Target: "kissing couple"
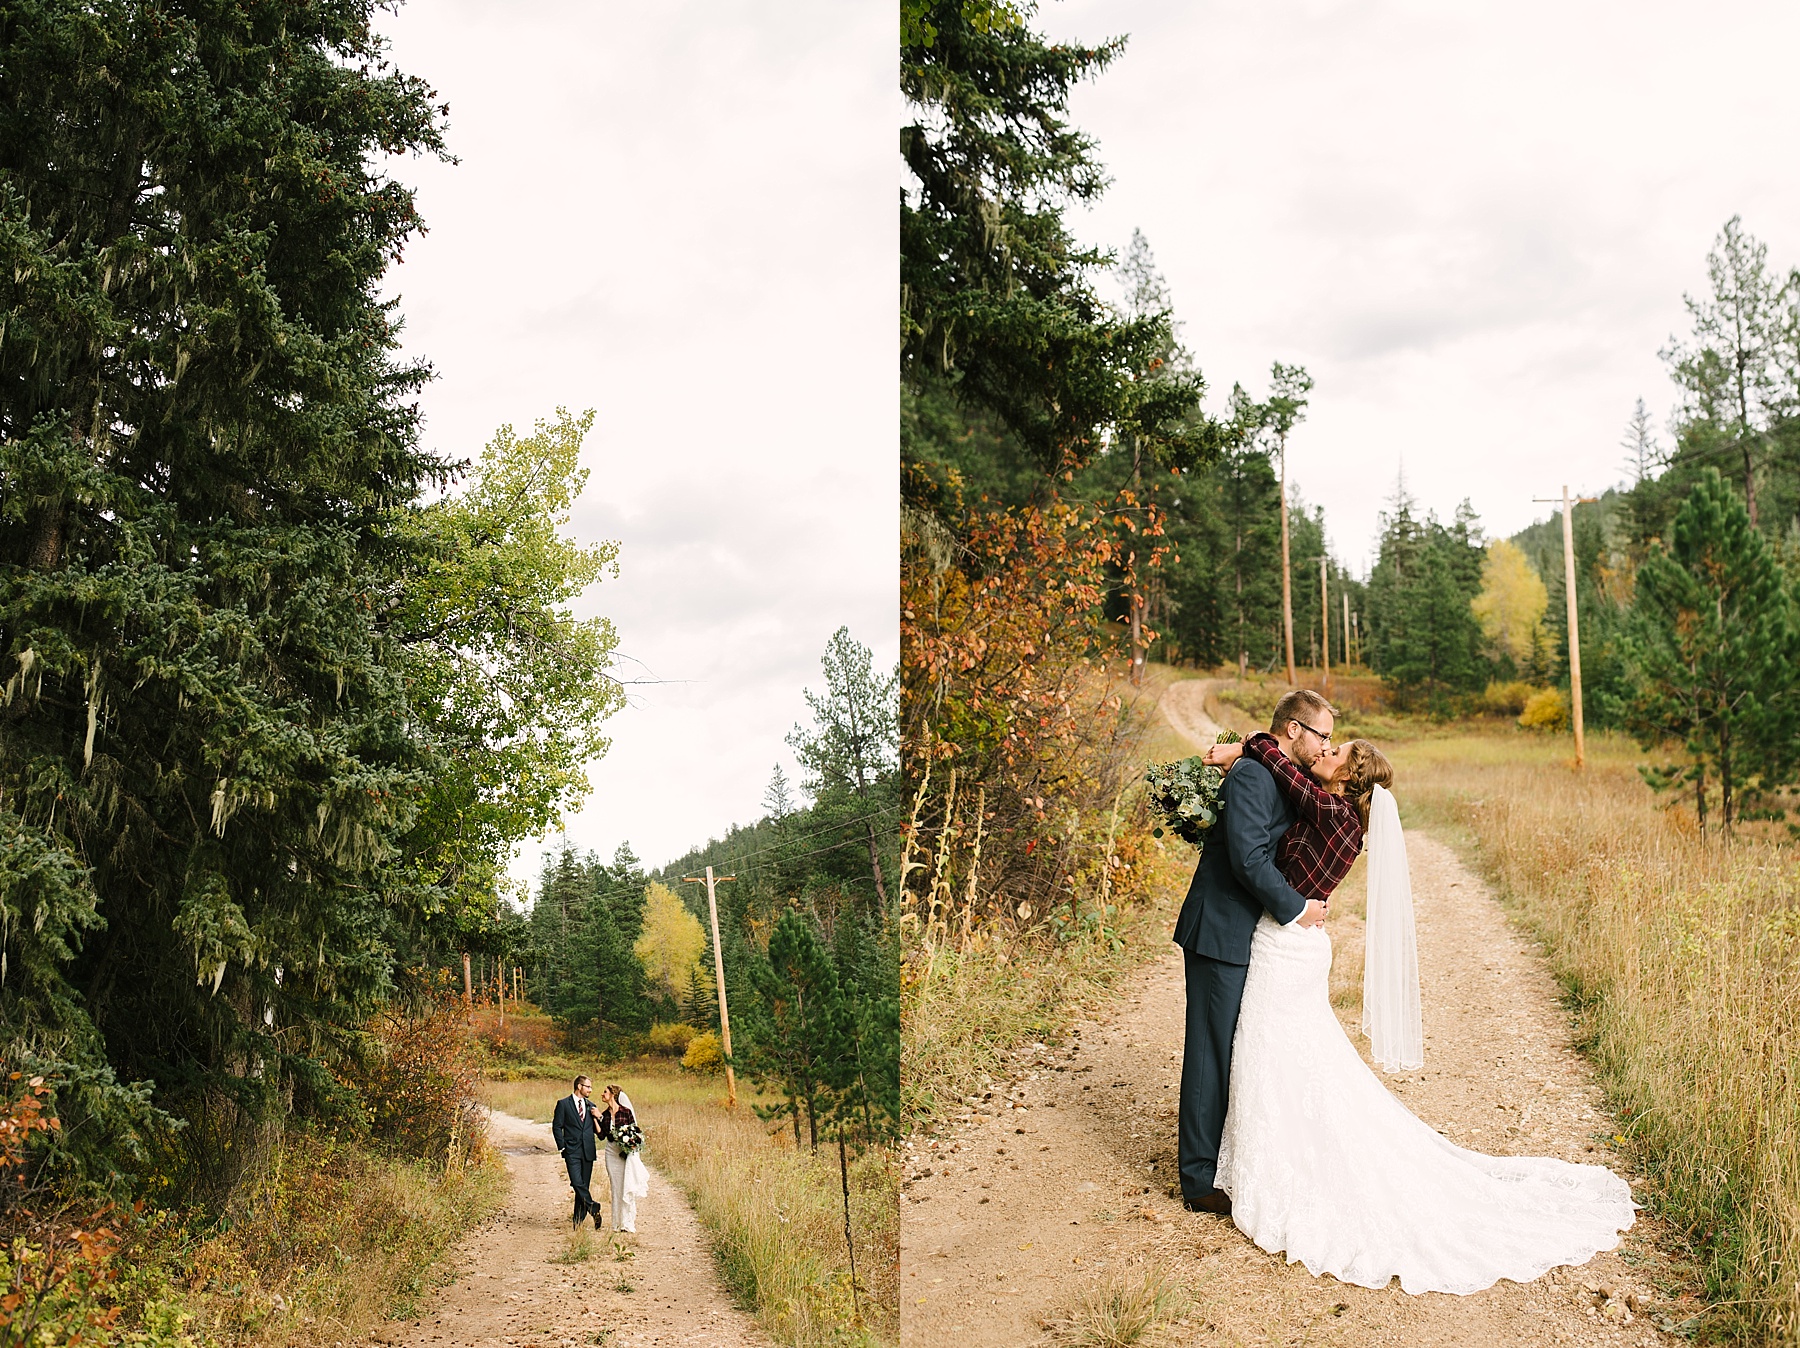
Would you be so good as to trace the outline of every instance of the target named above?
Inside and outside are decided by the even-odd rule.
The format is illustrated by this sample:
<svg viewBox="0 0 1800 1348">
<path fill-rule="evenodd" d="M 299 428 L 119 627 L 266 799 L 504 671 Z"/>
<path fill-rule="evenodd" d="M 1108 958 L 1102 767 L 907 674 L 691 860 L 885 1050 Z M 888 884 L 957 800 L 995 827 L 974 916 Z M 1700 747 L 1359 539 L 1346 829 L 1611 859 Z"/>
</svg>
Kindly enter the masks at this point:
<svg viewBox="0 0 1800 1348">
<path fill-rule="evenodd" d="M 1459 1148 L 1411 1113 L 1364 1063 L 1332 1011 L 1327 990 L 1332 947 L 1325 925 L 1328 900 L 1367 843 L 1369 855 L 1363 1022 L 1375 1061 L 1387 1072 L 1423 1066 L 1422 1027 L 1410 879 L 1389 762 L 1366 739 L 1334 744 L 1335 711 L 1316 691 L 1295 689 L 1277 703 L 1269 732 L 1207 751 L 1206 763 L 1228 768 L 1219 796 L 1221 815 L 1188 890 L 1173 937 L 1184 952 L 1187 1008 L 1179 1119 L 1179 1180 L 1187 1208 L 1227 1215 L 1261 1248 L 1348 1283 L 1382 1289 L 1397 1275 L 1404 1292 L 1474 1293 L 1504 1278 L 1523 1283 L 1613 1247 L 1635 1218 L 1629 1186 L 1605 1168 L 1545 1158 L 1495 1157 Z"/>
<path fill-rule="evenodd" d="M 641 1156 L 642 1134 L 628 1096 L 617 1084 L 604 1086 L 598 1108 L 591 1100 L 592 1078 L 582 1074 L 572 1080 L 572 1094 L 557 1101 L 552 1120 L 553 1141 L 565 1164 L 574 1196 L 573 1227 L 578 1230 L 591 1214 L 596 1230 L 602 1229 L 602 1206 L 593 1200 L 590 1186 L 595 1160 L 604 1154 L 612 1201 L 613 1229 L 618 1233 L 635 1233 L 636 1203 L 648 1193 L 648 1172 Z"/>
</svg>

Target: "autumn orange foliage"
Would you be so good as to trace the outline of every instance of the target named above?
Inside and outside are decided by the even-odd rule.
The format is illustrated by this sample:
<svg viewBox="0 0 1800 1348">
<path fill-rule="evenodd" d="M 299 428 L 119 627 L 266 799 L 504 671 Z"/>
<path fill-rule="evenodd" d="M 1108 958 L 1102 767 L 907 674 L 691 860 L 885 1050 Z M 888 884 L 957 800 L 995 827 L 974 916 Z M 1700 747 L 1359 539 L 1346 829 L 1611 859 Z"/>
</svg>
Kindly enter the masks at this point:
<svg viewBox="0 0 1800 1348">
<path fill-rule="evenodd" d="M 1108 594 L 1132 588 L 1137 572 L 1159 565 L 1163 548 L 1157 516 L 1126 494 L 1108 506 L 1063 502 L 970 512 L 954 530 L 937 517 L 909 516 L 902 545 L 902 726 L 914 796 L 905 835 L 903 902 L 913 937 L 925 943 L 1052 929 L 1064 934 L 1105 918 L 1131 868 L 1120 852 L 1133 846 L 1135 819 L 1119 817 L 1135 771 L 1128 748 L 1137 728 L 1119 688 L 1120 627 L 1105 616 Z"/>
<path fill-rule="evenodd" d="M 61 1129 L 60 1120 L 46 1110 L 53 1091 L 43 1077 L 13 1072 L 8 1079 L 12 1097 L 0 1112 L 0 1204 L 3 1208 L 5 1246 L 0 1247 L 0 1343 L 100 1344 L 110 1342 L 122 1309 L 111 1295 L 120 1276 L 116 1261 L 120 1240 L 117 1217 L 110 1208 L 76 1207 L 52 1202 L 50 1195 L 32 1190 L 27 1153 L 34 1136 L 51 1137 Z"/>
</svg>

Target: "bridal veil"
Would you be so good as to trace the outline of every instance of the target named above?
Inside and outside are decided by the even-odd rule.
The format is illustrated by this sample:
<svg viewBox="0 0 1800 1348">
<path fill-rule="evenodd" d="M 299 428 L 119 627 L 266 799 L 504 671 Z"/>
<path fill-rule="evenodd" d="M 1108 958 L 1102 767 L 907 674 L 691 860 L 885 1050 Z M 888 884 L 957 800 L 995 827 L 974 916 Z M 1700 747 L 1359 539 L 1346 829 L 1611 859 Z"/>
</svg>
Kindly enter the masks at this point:
<svg viewBox="0 0 1800 1348">
<path fill-rule="evenodd" d="M 1376 784 L 1372 795 L 1368 835 L 1368 866 L 1364 980 L 1361 1028 L 1371 1041 L 1371 1057 L 1386 1072 L 1413 1070 L 1423 1066 L 1422 1018 L 1412 894 L 1404 837 L 1394 796 L 1384 787 Z"/>
</svg>

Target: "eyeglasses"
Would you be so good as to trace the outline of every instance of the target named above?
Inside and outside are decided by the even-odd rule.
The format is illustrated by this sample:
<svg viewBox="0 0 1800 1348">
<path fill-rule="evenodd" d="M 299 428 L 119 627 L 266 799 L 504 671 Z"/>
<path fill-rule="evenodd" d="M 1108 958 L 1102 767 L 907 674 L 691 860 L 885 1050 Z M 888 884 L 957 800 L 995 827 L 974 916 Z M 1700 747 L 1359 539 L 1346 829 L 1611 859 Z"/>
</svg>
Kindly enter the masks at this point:
<svg viewBox="0 0 1800 1348">
<path fill-rule="evenodd" d="M 1300 722 L 1295 718 L 1291 718 L 1295 724 L 1299 725 L 1305 730 L 1309 731 L 1321 740 L 1322 747 L 1330 745 L 1332 741 L 1332 733 L 1322 732 L 1304 722 Z"/>
</svg>

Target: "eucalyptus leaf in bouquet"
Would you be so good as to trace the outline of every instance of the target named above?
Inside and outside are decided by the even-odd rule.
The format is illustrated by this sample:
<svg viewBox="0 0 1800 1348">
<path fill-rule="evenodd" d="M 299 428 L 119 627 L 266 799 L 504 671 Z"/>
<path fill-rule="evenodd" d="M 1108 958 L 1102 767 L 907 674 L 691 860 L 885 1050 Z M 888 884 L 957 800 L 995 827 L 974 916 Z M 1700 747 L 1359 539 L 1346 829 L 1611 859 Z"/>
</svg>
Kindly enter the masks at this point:
<svg viewBox="0 0 1800 1348">
<path fill-rule="evenodd" d="M 1152 807 L 1163 822 L 1152 831 L 1158 838 L 1168 832 L 1203 849 L 1207 836 L 1219 818 L 1219 793 L 1224 780 L 1224 770 L 1206 765 L 1202 756 L 1195 755 L 1172 763 L 1152 765 L 1146 773 Z M 1218 734 L 1217 743 L 1238 742 L 1242 736 L 1228 730 Z"/>
</svg>

